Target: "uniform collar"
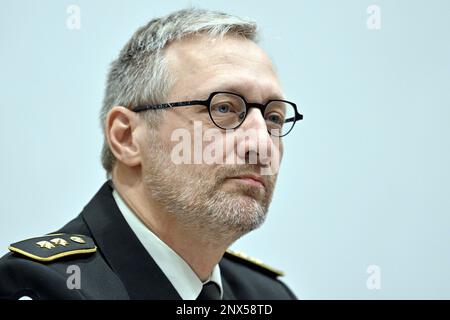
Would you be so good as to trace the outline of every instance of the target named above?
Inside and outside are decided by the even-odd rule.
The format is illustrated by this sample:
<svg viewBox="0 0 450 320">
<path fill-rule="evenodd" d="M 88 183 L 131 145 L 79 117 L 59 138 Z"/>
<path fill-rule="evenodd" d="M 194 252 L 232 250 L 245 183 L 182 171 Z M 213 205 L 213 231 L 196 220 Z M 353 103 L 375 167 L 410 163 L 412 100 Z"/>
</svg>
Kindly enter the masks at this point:
<svg viewBox="0 0 450 320">
<path fill-rule="evenodd" d="M 165 243 L 147 227 L 143 223 L 128 206 L 117 191 L 113 190 L 112 194 L 117 205 L 124 218 L 138 239 L 174 287 L 183 300 L 195 300 L 201 292 L 204 283 L 198 277 L 185 260 L 178 255 L 174 250 Z M 210 278 L 205 283 L 211 281 L 216 283 L 220 287 L 221 296 L 223 296 L 223 292 L 220 269 L 218 263 L 214 268 Z"/>
</svg>

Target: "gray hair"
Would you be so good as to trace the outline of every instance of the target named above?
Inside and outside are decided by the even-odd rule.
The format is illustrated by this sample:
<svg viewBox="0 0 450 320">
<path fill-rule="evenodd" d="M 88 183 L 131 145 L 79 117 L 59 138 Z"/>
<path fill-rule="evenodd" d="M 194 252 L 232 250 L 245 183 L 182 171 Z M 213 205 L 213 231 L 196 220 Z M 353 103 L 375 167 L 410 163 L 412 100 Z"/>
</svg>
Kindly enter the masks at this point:
<svg viewBox="0 0 450 320">
<path fill-rule="evenodd" d="M 220 12 L 190 8 L 174 12 L 164 17 L 154 19 L 144 26 L 139 28 L 121 50 L 118 58 L 112 62 L 107 79 L 105 94 L 100 116 L 101 125 L 104 133 L 106 117 L 111 108 L 118 105 L 128 107 L 144 104 L 152 104 L 163 103 L 169 92 L 173 80 L 168 71 L 164 56 L 164 48 L 169 42 L 181 39 L 188 36 L 201 33 L 205 33 L 211 36 L 221 37 L 228 34 L 235 35 L 257 42 L 258 33 L 256 22 Z M 102 164 L 109 178 L 116 160 L 108 145 L 105 136 L 101 156 Z M 156 127 L 162 116 L 161 110 L 142 113 L 150 127 Z"/>
</svg>

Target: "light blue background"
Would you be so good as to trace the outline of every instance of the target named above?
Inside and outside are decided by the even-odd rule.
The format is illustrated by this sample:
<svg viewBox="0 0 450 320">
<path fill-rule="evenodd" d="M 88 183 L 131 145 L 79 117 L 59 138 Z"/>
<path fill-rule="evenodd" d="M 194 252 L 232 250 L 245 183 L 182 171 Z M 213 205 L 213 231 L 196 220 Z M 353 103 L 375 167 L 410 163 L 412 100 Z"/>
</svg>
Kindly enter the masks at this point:
<svg viewBox="0 0 450 320">
<path fill-rule="evenodd" d="M 0 5 L 0 100 L 1 106 L 0 145 L 1 149 L 0 170 L 0 252 L 5 252 L 9 243 L 55 230 L 77 215 L 105 180 L 99 159 L 102 138 L 98 118 L 108 66 L 134 31 L 150 19 L 193 4 L 253 18 L 259 23 L 263 34 L 262 45 L 275 60 L 288 98 L 298 103 L 305 118 L 286 139 L 286 152 L 269 217 L 264 227 L 241 239 L 233 246 L 286 272 L 285 280 L 301 299 L 450 298 L 450 184 L 450 85 L 450 2 L 445 0 L 421 1 L 312 1 L 76 1 L 1 0 Z M 81 30 L 70 30 L 66 27 L 67 7 L 70 3 L 81 7 Z M 366 7 L 376 3 L 381 9 L 381 30 L 368 30 Z M 366 285 L 368 265 L 378 265 L 381 270 L 381 290 L 369 290 Z"/>
</svg>

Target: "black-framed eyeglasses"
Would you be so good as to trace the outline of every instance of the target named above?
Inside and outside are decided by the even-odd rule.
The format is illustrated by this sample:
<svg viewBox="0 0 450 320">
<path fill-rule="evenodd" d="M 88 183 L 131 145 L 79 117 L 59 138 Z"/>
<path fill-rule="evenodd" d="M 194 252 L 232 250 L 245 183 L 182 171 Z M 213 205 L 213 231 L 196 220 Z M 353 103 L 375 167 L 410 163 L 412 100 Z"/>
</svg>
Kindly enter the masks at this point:
<svg viewBox="0 0 450 320">
<path fill-rule="evenodd" d="M 238 128 L 245 120 L 250 108 L 256 108 L 260 110 L 266 122 L 269 133 L 274 136 L 281 137 L 286 136 L 292 129 L 296 122 L 303 119 L 303 115 L 298 112 L 296 104 L 292 102 L 284 100 L 269 100 L 266 104 L 252 103 L 248 103 L 243 96 L 230 92 L 212 92 L 207 100 L 197 100 L 168 103 L 153 105 L 141 105 L 130 109 L 135 112 L 140 112 L 148 110 L 156 110 L 177 107 L 200 105 L 207 106 L 209 115 L 213 123 L 218 127 L 225 130 Z"/>
</svg>

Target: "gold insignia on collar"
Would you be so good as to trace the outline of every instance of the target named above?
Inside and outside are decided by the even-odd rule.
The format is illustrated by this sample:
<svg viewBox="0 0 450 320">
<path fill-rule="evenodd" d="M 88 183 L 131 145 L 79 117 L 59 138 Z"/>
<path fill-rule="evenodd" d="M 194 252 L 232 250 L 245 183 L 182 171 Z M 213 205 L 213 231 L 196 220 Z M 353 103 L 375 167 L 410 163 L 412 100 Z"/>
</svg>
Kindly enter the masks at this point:
<svg viewBox="0 0 450 320">
<path fill-rule="evenodd" d="M 51 249 L 55 248 L 55 244 L 54 246 L 51 242 L 47 241 L 40 241 L 36 243 L 36 244 L 42 248 Z"/>
<path fill-rule="evenodd" d="M 77 236 L 72 236 L 69 238 L 73 241 L 77 243 L 84 244 L 85 242 L 86 241 L 82 238 Z"/>
<path fill-rule="evenodd" d="M 68 244 L 69 243 L 65 240 L 61 238 L 53 238 L 55 239 L 51 239 L 50 242 L 54 243 L 56 245 L 67 246 Z"/>
</svg>

